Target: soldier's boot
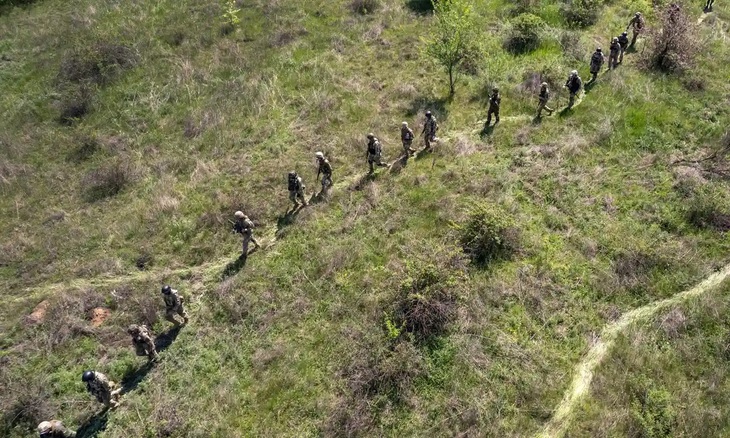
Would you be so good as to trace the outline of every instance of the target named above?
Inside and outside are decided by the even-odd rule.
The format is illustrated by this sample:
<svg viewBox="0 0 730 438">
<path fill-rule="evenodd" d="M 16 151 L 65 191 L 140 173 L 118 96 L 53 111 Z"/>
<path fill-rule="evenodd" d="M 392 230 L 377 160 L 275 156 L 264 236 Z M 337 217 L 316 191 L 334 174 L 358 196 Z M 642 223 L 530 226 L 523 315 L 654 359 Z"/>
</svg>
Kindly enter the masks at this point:
<svg viewBox="0 0 730 438">
<path fill-rule="evenodd" d="M 369 163 L 369 174 L 373 174 L 374 173 L 374 169 L 373 162 L 369 162 L 368 165 Z"/>
<path fill-rule="evenodd" d="M 254 244 L 255 248 L 260 248 L 260 245 L 252 236 L 251 241 Z"/>
<path fill-rule="evenodd" d="M 491 123 L 491 113 L 488 113 L 486 124 L 486 126 L 489 126 Z"/>
<path fill-rule="evenodd" d="M 592 73 L 591 72 L 592 76 L 591 82 L 593 82 L 597 80 L 597 77 L 598 73 L 596 72 L 597 73 Z"/>
<path fill-rule="evenodd" d="M 184 316 L 183 317 L 183 324 L 188 324 L 189 322 L 189 317 L 190 316 L 186 315 Z"/>
<path fill-rule="evenodd" d="M 496 113 L 495 116 L 495 126 L 498 122 L 499 124 L 500 119 L 499 117 L 499 113 Z"/>
<path fill-rule="evenodd" d="M 159 354 L 158 354 L 155 349 L 151 350 L 148 356 L 148 360 L 152 362 L 154 362 L 158 360 L 159 358 Z"/>
<path fill-rule="evenodd" d="M 176 319 L 174 315 L 170 314 L 166 314 L 165 319 L 170 322 L 174 324 L 176 326 L 180 326 L 180 322 Z"/>
</svg>

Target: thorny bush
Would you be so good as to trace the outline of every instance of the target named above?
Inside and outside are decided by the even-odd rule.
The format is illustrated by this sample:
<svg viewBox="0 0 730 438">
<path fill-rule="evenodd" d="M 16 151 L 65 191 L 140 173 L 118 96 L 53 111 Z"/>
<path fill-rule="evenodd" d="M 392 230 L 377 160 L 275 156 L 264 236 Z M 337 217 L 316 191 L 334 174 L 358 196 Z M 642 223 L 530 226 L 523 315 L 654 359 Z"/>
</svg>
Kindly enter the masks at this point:
<svg viewBox="0 0 730 438">
<path fill-rule="evenodd" d="M 519 249 L 520 232 L 514 225 L 513 219 L 503 210 L 485 203 L 477 203 L 470 208 L 466 225 L 453 225 L 461 234 L 460 240 L 465 253 L 469 255 L 477 265 L 487 265 L 494 261 L 511 257 Z"/>
<path fill-rule="evenodd" d="M 643 61 L 646 68 L 668 73 L 681 72 L 685 71 L 693 65 L 695 57 L 700 47 L 694 24 L 682 7 L 675 4 L 670 4 L 658 14 L 658 23 L 648 31 L 649 38 L 648 49 Z"/>
</svg>

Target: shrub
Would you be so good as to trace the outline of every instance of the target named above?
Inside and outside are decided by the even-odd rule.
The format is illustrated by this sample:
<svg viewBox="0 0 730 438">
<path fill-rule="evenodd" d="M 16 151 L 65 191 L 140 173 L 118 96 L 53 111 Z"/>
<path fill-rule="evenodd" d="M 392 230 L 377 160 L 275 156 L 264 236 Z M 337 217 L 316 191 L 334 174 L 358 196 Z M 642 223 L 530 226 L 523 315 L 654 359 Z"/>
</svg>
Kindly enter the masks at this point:
<svg viewBox="0 0 730 438">
<path fill-rule="evenodd" d="M 693 22 L 680 6 L 673 4 L 666 7 L 659 15 L 659 24 L 654 28 L 649 30 L 649 39 L 648 48 L 643 60 L 646 68 L 669 73 L 685 71 L 693 65 L 695 56 L 698 52 L 700 47 Z"/>
<path fill-rule="evenodd" d="M 357 13 L 362 14 L 369 14 L 375 12 L 380 6 L 380 0 L 352 0 L 350 5 L 352 10 Z"/>
<path fill-rule="evenodd" d="M 81 87 L 73 87 L 63 92 L 62 97 L 59 103 L 59 123 L 66 125 L 70 125 L 82 118 L 91 110 L 91 94 L 87 87 L 83 86 Z"/>
<path fill-rule="evenodd" d="M 561 9 L 566 21 L 571 27 L 582 28 L 595 24 L 597 22 L 599 14 L 598 14 L 601 3 L 599 0 L 570 0 L 569 2 L 563 5 Z"/>
<path fill-rule="evenodd" d="M 130 165 L 120 160 L 113 163 L 94 170 L 87 174 L 82 183 L 85 188 L 87 200 L 92 202 L 116 195 L 132 182 L 133 178 L 133 172 Z"/>
<path fill-rule="evenodd" d="M 447 269 L 440 269 L 432 264 L 418 266 L 412 276 L 404 281 L 400 287 L 394 308 L 392 320 L 386 320 L 386 326 L 389 335 L 393 335 L 395 328 L 400 335 L 408 334 L 419 342 L 441 335 L 445 332 L 447 325 L 454 319 L 456 306 L 456 296 L 452 290 L 456 283 L 456 278 Z"/>
<path fill-rule="evenodd" d="M 541 41 L 541 34 L 547 26 L 545 22 L 539 17 L 529 13 L 523 13 L 514 18 L 511 23 L 511 30 L 504 44 L 505 49 L 513 53 L 524 53 L 536 49 L 539 45 Z"/>
<path fill-rule="evenodd" d="M 455 226 L 461 233 L 460 241 L 465 253 L 469 255 L 474 262 L 481 265 L 485 265 L 493 261 L 508 258 L 517 251 L 519 244 L 519 232 L 514 226 L 512 218 L 505 212 L 498 208 L 484 203 L 478 203 L 471 207 L 466 224 L 462 226 Z"/>
<path fill-rule="evenodd" d="M 658 388 L 646 378 L 640 378 L 640 388 L 633 396 L 630 412 L 632 421 L 633 436 L 644 438 L 662 438 L 671 436 L 676 422 L 676 412 L 671 403 L 671 396 L 667 390 L 663 388 Z"/>
</svg>

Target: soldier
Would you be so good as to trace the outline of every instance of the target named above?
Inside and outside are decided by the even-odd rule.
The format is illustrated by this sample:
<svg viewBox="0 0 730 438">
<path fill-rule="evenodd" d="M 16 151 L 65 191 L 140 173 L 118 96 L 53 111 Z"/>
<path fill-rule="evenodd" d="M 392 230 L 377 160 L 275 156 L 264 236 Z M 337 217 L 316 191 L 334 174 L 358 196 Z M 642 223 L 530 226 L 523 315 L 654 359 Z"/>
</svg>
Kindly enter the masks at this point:
<svg viewBox="0 0 730 438">
<path fill-rule="evenodd" d="M 295 171 L 291 171 L 288 175 L 288 184 L 289 196 L 290 200 L 294 203 L 295 207 L 299 207 L 298 199 L 301 199 L 303 207 L 308 205 L 308 204 L 305 198 L 304 191 L 306 187 L 303 182 L 302 178 L 298 176 Z"/>
<path fill-rule="evenodd" d="M 541 85 L 541 88 L 539 96 L 539 103 L 537 111 L 537 118 L 541 118 L 541 113 L 543 109 L 548 111 L 549 115 L 552 115 L 553 109 L 547 106 L 550 95 L 547 82 L 543 82 Z"/>
<path fill-rule="evenodd" d="M 629 40 L 628 35 L 626 31 L 625 31 L 618 37 L 618 41 L 620 46 L 619 65 L 620 64 L 622 63 L 624 54 L 629 44 Z"/>
<path fill-rule="evenodd" d="M 592 75 L 591 83 L 595 81 L 605 59 L 604 55 L 603 55 L 601 47 L 597 47 L 594 53 L 591 58 L 590 65 L 590 72 Z"/>
<path fill-rule="evenodd" d="M 241 211 L 237 211 L 233 214 L 236 220 L 233 225 L 233 230 L 243 236 L 242 245 L 242 251 L 241 258 L 245 258 L 248 253 L 248 247 L 250 241 L 258 248 L 261 246 L 259 244 L 253 236 L 252 230 L 254 226 L 253 222 Z"/>
<path fill-rule="evenodd" d="M 387 167 L 388 164 L 382 163 L 382 147 L 380 141 L 375 137 L 373 133 L 369 133 L 367 136 L 368 140 L 366 157 L 369 167 L 369 174 L 374 173 L 374 163 L 381 167 Z"/>
<path fill-rule="evenodd" d="M 55 420 L 49 421 L 44 421 L 39 424 L 37 428 L 40 438 L 76 438 L 76 433 L 66 428 L 61 421 Z"/>
<path fill-rule="evenodd" d="M 407 156 L 411 156 L 415 153 L 415 149 L 411 148 L 414 137 L 414 132 L 408 127 L 408 123 L 404 121 L 401 127 L 401 138 L 403 146 L 404 151 Z"/>
<path fill-rule="evenodd" d="M 492 114 L 496 115 L 495 116 L 495 126 L 499 121 L 499 111 L 500 107 L 501 99 L 498 88 L 492 88 L 492 94 L 489 99 L 489 105 L 487 117 L 487 121 L 486 126 L 490 126 Z"/>
<path fill-rule="evenodd" d="M 158 356 L 152 336 L 147 327 L 133 324 L 128 327 L 128 332 L 132 337 L 132 342 L 136 352 L 137 356 L 147 356 L 149 361 L 157 361 Z"/>
<path fill-rule="evenodd" d="M 103 403 L 107 408 L 111 407 L 114 408 L 119 405 L 119 393 L 121 392 L 121 388 L 115 390 L 116 383 L 110 380 L 102 373 L 94 371 L 85 371 L 82 376 L 82 381 L 86 383 L 88 392 L 96 398 L 98 402 Z"/>
<path fill-rule="evenodd" d="M 633 33 L 631 43 L 630 41 L 630 46 L 634 46 L 639 35 L 643 30 L 645 23 L 643 16 L 640 12 L 636 12 L 634 17 L 632 18 L 627 26 L 626 31 L 631 27 Z"/>
<path fill-rule="evenodd" d="M 578 74 L 577 70 L 571 71 L 568 79 L 566 82 L 565 87 L 567 87 L 570 93 L 568 109 L 571 109 L 575 101 L 575 97 L 582 87 L 582 81 Z"/>
<path fill-rule="evenodd" d="M 608 65 L 608 70 L 615 69 L 618 64 L 619 55 L 621 51 L 621 47 L 617 37 L 614 37 L 611 42 L 610 49 L 610 53 Z"/>
<path fill-rule="evenodd" d="M 332 167 L 331 165 L 322 152 L 316 152 L 315 156 L 318 162 L 318 170 L 317 179 L 319 179 L 319 175 L 322 174 L 321 184 L 322 186 L 322 193 L 326 192 L 327 189 L 332 186 Z"/>
<path fill-rule="evenodd" d="M 175 318 L 175 315 L 179 315 L 183 318 L 184 324 L 188 323 L 189 319 L 188 315 L 184 308 L 184 298 L 180 296 L 177 290 L 172 289 L 169 285 L 162 286 L 162 293 L 166 308 L 166 319 L 178 326 L 180 325 L 179 321 Z"/>
<path fill-rule="evenodd" d="M 436 133 L 439 129 L 436 117 L 432 115 L 431 111 L 426 111 L 425 115 L 426 119 L 424 123 L 424 127 L 422 133 L 424 136 L 425 150 L 429 150 L 431 147 L 431 143 L 435 141 L 436 137 Z"/>
</svg>

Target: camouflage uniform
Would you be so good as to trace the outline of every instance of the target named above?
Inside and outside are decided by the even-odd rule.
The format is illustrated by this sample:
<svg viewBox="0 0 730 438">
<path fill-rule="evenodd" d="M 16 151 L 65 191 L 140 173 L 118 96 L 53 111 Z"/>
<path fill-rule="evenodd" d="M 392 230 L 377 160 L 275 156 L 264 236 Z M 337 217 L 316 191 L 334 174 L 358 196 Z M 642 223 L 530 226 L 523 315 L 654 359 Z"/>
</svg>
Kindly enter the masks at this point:
<svg viewBox="0 0 730 438">
<path fill-rule="evenodd" d="M 322 192 L 326 191 L 328 187 L 331 187 L 333 183 L 332 180 L 332 167 L 330 163 L 323 155 L 322 158 L 318 158 L 318 178 L 320 173 L 322 174 L 321 184 L 322 186 Z"/>
<path fill-rule="evenodd" d="M 575 97 L 582 87 L 582 81 L 580 77 L 575 73 L 571 72 L 571 74 L 566 82 L 565 86 L 569 89 L 570 95 L 568 109 L 572 108 L 575 100 Z"/>
<path fill-rule="evenodd" d="M 541 118 L 541 113 L 543 109 L 547 111 L 551 114 L 554 110 L 546 105 L 550 97 L 550 93 L 547 84 L 543 83 L 541 86 L 539 97 L 539 102 L 537 112 L 537 118 Z"/>
<path fill-rule="evenodd" d="M 501 101 L 501 97 L 497 89 L 493 89 L 493 92 L 489 100 L 489 105 L 487 117 L 487 126 L 489 126 L 491 122 L 492 113 L 495 115 L 495 124 L 499 122 L 500 118 L 499 117 L 499 113 Z"/>
<path fill-rule="evenodd" d="M 308 204 L 305 198 L 304 191 L 306 187 L 303 182 L 302 178 L 296 175 L 296 173 L 290 173 L 288 180 L 288 184 L 289 196 L 290 200 L 297 206 L 299 205 L 298 200 L 299 198 L 304 206 L 308 205 Z"/>
<path fill-rule="evenodd" d="M 601 48 L 597 48 L 593 54 L 591 58 L 590 65 L 590 72 L 592 75 L 592 81 L 595 81 L 600 70 L 604 62 L 605 58 L 601 50 Z"/>
<path fill-rule="evenodd" d="M 406 122 L 403 122 L 401 129 L 401 138 L 403 146 L 404 151 L 406 155 L 411 155 L 416 151 L 412 147 L 412 143 L 414 138 L 414 134 L 412 130 L 408 126 Z"/>
<path fill-rule="evenodd" d="M 620 46 L 619 63 L 622 63 L 624 54 L 629 44 L 629 39 L 626 32 L 623 32 L 620 36 L 616 37 L 618 38 L 618 42 Z"/>
<path fill-rule="evenodd" d="M 630 43 L 630 46 L 636 45 L 635 44 L 639 34 L 643 32 L 643 30 L 645 23 L 644 19 L 641 13 L 637 12 L 633 18 L 630 21 L 626 29 L 632 28 L 632 39 Z"/>
<path fill-rule="evenodd" d="M 425 149 L 431 149 L 431 144 L 436 138 L 436 133 L 438 129 L 438 124 L 435 116 L 431 115 L 430 117 L 427 117 L 424 123 L 424 127 L 422 133 L 424 136 Z"/>
<path fill-rule="evenodd" d="M 165 318 L 176 325 L 180 325 L 178 321 L 175 317 L 175 315 L 181 316 L 186 324 L 188 323 L 189 319 L 188 315 L 184 308 L 184 298 L 180 296 L 177 290 L 173 289 L 169 294 L 163 294 L 163 298 L 166 306 L 166 314 Z"/>
<path fill-rule="evenodd" d="M 103 374 L 99 372 L 94 372 L 94 378 L 86 383 L 88 392 L 96 398 L 98 402 L 102 403 L 107 407 L 115 407 L 119 405 L 118 398 L 119 400 L 119 393 L 122 389 L 115 389 L 116 383 L 110 380 Z"/>
<path fill-rule="evenodd" d="M 382 162 L 382 147 L 380 142 L 375 136 L 369 135 L 368 138 L 369 138 L 367 146 L 367 160 L 369 167 L 369 172 L 371 175 L 374 171 L 374 163 L 381 167 L 385 167 L 388 165 Z"/>
<path fill-rule="evenodd" d="M 127 332 L 132 336 L 132 340 L 137 356 L 147 356 L 150 361 L 157 360 L 158 358 L 158 354 L 156 350 L 153 338 L 148 328 L 144 326 L 131 325 Z"/>
<path fill-rule="evenodd" d="M 65 427 L 61 421 L 55 420 L 45 421 L 39 424 L 37 429 L 39 434 L 39 438 L 76 438 L 76 432 L 71 431 Z"/>
<path fill-rule="evenodd" d="M 243 215 L 242 217 L 238 217 L 233 227 L 235 232 L 243 236 L 242 243 L 242 256 L 245 257 L 248 253 L 248 246 L 251 241 L 256 247 L 260 247 L 259 243 L 256 240 L 253 236 L 253 230 L 254 224 L 247 216 Z"/>
<path fill-rule="evenodd" d="M 608 70 L 614 69 L 617 67 L 620 53 L 621 53 L 621 46 L 619 42 L 617 37 L 614 37 L 611 43 L 610 48 L 610 52 L 608 64 Z"/>
</svg>

